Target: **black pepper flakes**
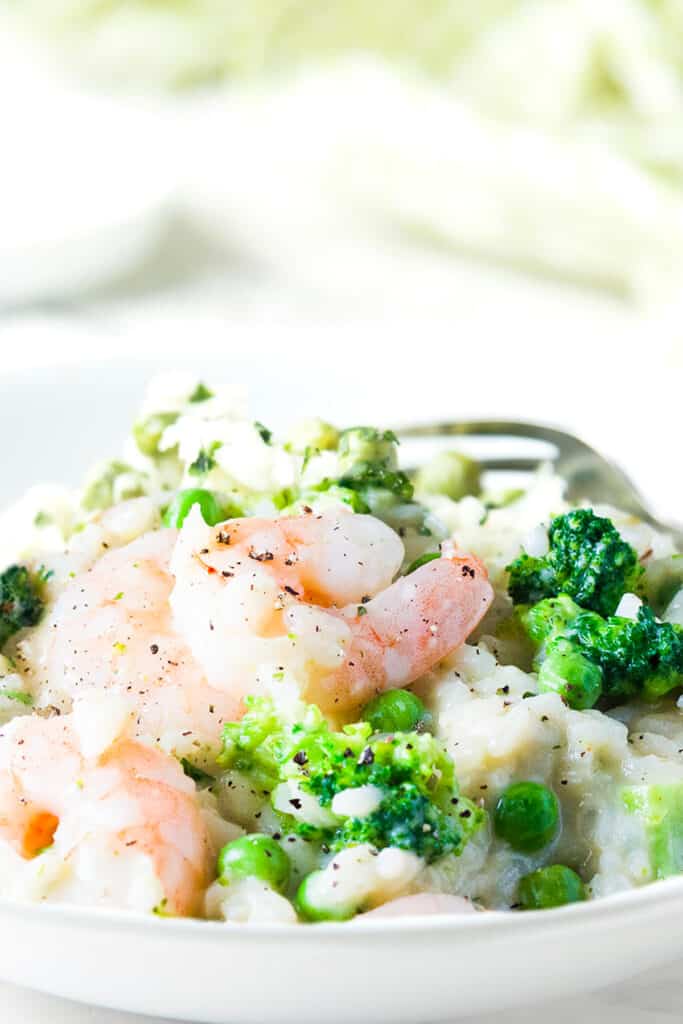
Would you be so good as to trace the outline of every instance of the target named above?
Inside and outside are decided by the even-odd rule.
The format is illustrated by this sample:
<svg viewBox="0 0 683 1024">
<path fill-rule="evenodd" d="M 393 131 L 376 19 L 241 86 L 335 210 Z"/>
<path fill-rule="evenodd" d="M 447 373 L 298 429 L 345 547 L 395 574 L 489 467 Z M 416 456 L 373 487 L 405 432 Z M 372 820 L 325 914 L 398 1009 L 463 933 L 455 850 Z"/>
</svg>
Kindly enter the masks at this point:
<svg viewBox="0 0 683 1024">
<path fill-rule="evenodd" d="M 258 562 L 266 562 L 273 561 L 274 557 L 273 553 L 269 551 L 257 552 L 252 548 L 248 553 L 249 558 Z"/>
</svg>

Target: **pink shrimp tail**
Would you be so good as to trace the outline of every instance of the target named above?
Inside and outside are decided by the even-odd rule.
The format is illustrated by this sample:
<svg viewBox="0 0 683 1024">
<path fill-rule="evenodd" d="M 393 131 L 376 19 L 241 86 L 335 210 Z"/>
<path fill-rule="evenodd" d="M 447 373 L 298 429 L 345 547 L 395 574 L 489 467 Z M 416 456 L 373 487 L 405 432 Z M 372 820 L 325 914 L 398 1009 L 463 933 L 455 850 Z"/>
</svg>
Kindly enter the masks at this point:
<svg viewBox="0 0 683 1024">
<path fill-rule="evenodd" d="M 485 567 L 476 557 L 458 551 L 449 545 L 445 555 L 422 566 L 409 575 L 402 577 L 365 605 L 359 617 L 357 608 L 348 608 L 343 613 L 346 618 L 355 614 L 352 628 L 354 635 L 342 666 L 323 683 L 332 694 L 332 705 L 339 710 L 357 706 L 383 690 L 408 686 L 463 644 L 480 622 L 491 604 L 494 594 Z"/>
</svg>

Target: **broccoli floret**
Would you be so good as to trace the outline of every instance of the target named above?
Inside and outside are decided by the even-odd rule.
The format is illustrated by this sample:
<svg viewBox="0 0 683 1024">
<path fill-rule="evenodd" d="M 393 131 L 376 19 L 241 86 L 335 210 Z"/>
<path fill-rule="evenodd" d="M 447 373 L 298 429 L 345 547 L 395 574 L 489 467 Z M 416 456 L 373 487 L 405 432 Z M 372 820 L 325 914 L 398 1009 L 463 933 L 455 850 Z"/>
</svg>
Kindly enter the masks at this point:
<svg viewBox="0 0 683 1024">
<path fill-rule="evenodd" d="M 306 437 L 288 445 L 293 450 L 299 450 L 303 455 L 302 473 L 305 483 L 296 493 L 290 494 L 278 506 L 288 514 L 299 512 L 303 506 L 309 505 L 318 510 L 332 503 L 346 503 L 356 512 L 369 513 L 383 521 L 402 536 L 419 537 L 433 537 L 436 528 L 427 508 L 413 499 L 414 489 L 409 477 L 398 468 L 398 439 L 392 431 L 362 426 L 347 429 L 338 434 L 328 425 L 319 421 L 311 426 L 320 432 L 315 444 L 301 448 L 301 443 Z M 324 449 L 337 449 L 337 474 L 312 483 L 306 484 L 306 471 L 310 460 L 320 455 Z M 419 553 L 419 549 L 410 548 L 412 556 Z"/>
<path fill-rule="evenodd" d="M 669 623 L 658 622 L 650 608 L 641 606 L 636 620 L 615 616 L 604 619 L 595 613 L 583 612 L 576 618 L 566 634 L 580 649 L 585 656 L 600 667 L 603 673 L 603 687 L 606 697 L 612 702 L 640 693 L 648 700 L 653 700 L 683 684 L 683 628 Z"/>
<path fill-rule="evenodd" d="M 362 492 L 369 488 L 375 488 L 387 491 L 405 502 L 411 501 L 413 494 L 413 486 L 405 473 L 399 470 L 390 470 L 379 463 L 357 463 L 351 472 L 343 474 L 339 480 L 340 485 L 358 490 Z"/>
<path fill-rule="evenodd" d="M 204 476 L 213 470 L 216 466 L 215 452 L 222 446 L 220 442 L 213 442 L 206 448 L 201 449 L 193 463 L 188 467 L 188 472 L 195 476 Z"/>
<path fill-rule="evenodd" d="M 583 607 L 605 616 L 612 614 L 616 609 L 623 594 L 638 589 L 643 570 L 638 564 L 637 553 L 619 534 L 610 519 L 596 516 L 591 509 L 579 509 L 554 518 L 548 531 L 549 553 L 542 557 L 533 557 L 524 553 L 506 568 L 510 574 L 509 591 L 514 603 L 533 603 L 565 593 Z"/>
<path fill-rule="evenodd" d="M 0 649 L 4 646 L 11 636 L 23 628 L 36 625 L 42 614 L 44 606 L 42 588 L 46 578 L 44 574 L 33 574 L 24 566 L 12 565 L 0 573 Z"/>
<path fill-rule="evenodd" d="M 369 507 L 357 490 L 338 485 L 332 480 L 326 478 L 317 485 L 303 490 L 297 495 L 290 492 L 288 496 L 289 500 L 286 506 L 282 510 L 284 514 L 300 514 L 304 508 L 313 506 L 318 512 L 331 505 L 346 504 L 356 513 L 369 513 Z"/>
<path fill-rule="evenodd" d="M 449 853 L 459 854 L 467 841 L 483 820 L 484 812 L 459 794 L 452 761 L 433 736 L 414 732 L 374 735 L 368 722 L 357 722 L 338 732 L 331 729 L 317 708 L 308 705 L 300 722 L 288 726 L 279 719 L 270 700 L 263 698 L 248 698 L 248 710 L 241 722 L 226 725 L 221 764 L 249 774 L 261 790 L 271 793 L 280 782 L 294 781 L 302 792 L 312 794 L 322 808 L 330 808 L 336 794 L 370 784 L 383 793 L 380 804 L 365 818 L 339 816 L 336 824 L 326 828 L 285 816 L 284 826 L 309 839 L 319 839 L 329 850 L 336 851 L 365 842 L 379 849 L 391 846 L 412 851 L 430 861 Z"/>
<path fill-rule="evenodd" d="M 279 780 L 281 752 L 285 739 L 285 729 L 271 701 L 265 698 L 247 697 L 244 702 L 248 710 L 241 720 L 224 725 L 222 741 L 223 745 L 219 763 L 225 768 L 235 768 L 252 776 L 260 790 L 272 790 Z"/>
<path fill-rule="evenodd" d="M 481 819 L 481 812 L 460 797 L 456 809 L 462 803 L 461 816 L 446 813 L 420 791 L 413 783 L 405 782 L 397 785 L 386 795 L 377 809 L 364 819 L 348 818 L 335 834 L 330 847 L 336 852 L 349 846 L 368 843 L 378 849 L 390 846 L 413 852 L 429 863 L 448 853 L 460 853 L 469 834 L 462 824 L 473 818 L 475 828 Z"/>
<path fill-rule="evenodd" d="M 649 700 L 657 698 L 683 684 L 683 629 L 677 625 L 658 621 L 649 607 L 641 606 L 636 620 L 619 616 L 603 617 L 594 612 L 583 610 L 565 594 L 528 607 L 517 608 L 517 616 L 537 651 L 534 663 L 542 689 L 553 689 L 562 694 L 570 705 L 577 708 L 593 706 L 601 695 L 604 704 L 610 705 L 638 694 Z M 601 688 L 594 672 L 592 666 L 601 670 Z"/>
<path fill-rule="evenodd" d="M 409 502 L 413 496 L 413 486 L 405 473 L 399 470 L 397 452 L 398 439 L 392 431 L 382 431 L 369 427 L 357 427 L 343 431 L 340 436 L 338 448 L 340 465 L 340 476 L 338 483 L 342 486 L 361 491 L 371 488 L 377 488 L 388 491 L 403 501 Z"/>
</svg>

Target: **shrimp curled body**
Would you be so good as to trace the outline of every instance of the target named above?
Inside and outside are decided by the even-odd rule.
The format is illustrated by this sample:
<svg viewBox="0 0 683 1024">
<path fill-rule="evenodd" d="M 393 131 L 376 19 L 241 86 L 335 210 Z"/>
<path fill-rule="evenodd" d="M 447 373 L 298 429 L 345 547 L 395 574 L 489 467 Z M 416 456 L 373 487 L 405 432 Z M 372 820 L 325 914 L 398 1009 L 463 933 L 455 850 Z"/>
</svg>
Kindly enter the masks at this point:
<svg viewBox="0 0 683 1024">
<path fill-rule="evenodd" d="M 53 881 L 55 899 L 125 906 L 148 911 L 159 905 L 170 914 L 186 915 L 197 912 L 210 875 L 211 843 L 197 800 L 195 787 L 174 758 L 128 737 L 116 727 L 116 698 L 108 697 L 99 712 L 106 717 L 105 737 L 98 749 L 93 748 L 94 722 L 89 715 L 79 721 L 80 713 L 46 719 L 36 715 L 16 719 L 0 732 L 0 844 L 8 845 L 27 862 L 47 850 L 48 864 L 60 863 Z M 140 887 L 141 866 L 146 885 Z"/>
<path fill-rule="evenodd" d="M 106 552 L 91 569 L 78 574 L 62 592 L 43 622 L 22 644 L 23 662 L 27 668 L 36 706 L 69 712 L 75 700 L 107 692 L 123 694 L 133 699 L 136 707 L 135 734 L 151 743 L 210 768 L 224 722 L 239 717 L 240 703 L 223 687 L 215 689 L 207 684 L 202 667 L 191 654 L 174 622 L 168 600 L 174 583 L 168 566 L 177 538 L 177 531 L 168 529 L 147 533 L 126 546 Z"/>
<path fill-rule="evenodd" d="M 44 622 L 22 642 L 22 656 L 36 706 L 69 712 L 75 700 L 106 692 L 124 694 L 135 702 L 135 733 L 139 737 L 211 771 L 219 750 L 223 723 L 240 718 L 244 698 L 288 672 L 307 701 L 318 703 L 326 713 L 352 714 L 379 691 L 410 685 L 466 640 L 488 608 L 493 595 L 484 567 L 475 559 L 444 546 L 441 557 L 396 580 L 405 553 L 399 536 L 380 520 L 339 507 L 320 515 L 235 519 L 212 528 L 206 525 L 195 507 L 179 532 L 169 529 L 147 533 L 126 546 L 107 552 L 91 569 L 76 576 L 61 593 Z"/>
<path fill-rule="evenodd" d="M 304 698 L 333 713 L 355 710 L 381 690 L 408 686 L 464 642 L 488 609 L 494 595 L 481 562 L 446 545 L 442 556 L 392 583 L 403 559 L 403 545 L 396 533 L 378 519 L 337 509 L 321 514 L 265 520 L 254 518 L 232 520 L 218 527 L 206 527 L 197 511 L 186 520 L 170 565 L 176 581 L 171 597 L 176 622 L 212 687 L 228 687 L 235 695 L 253 692 L 255 679 L 265 668 L 275 674 L 290 670 L 302 686 Z"/>
</svg>

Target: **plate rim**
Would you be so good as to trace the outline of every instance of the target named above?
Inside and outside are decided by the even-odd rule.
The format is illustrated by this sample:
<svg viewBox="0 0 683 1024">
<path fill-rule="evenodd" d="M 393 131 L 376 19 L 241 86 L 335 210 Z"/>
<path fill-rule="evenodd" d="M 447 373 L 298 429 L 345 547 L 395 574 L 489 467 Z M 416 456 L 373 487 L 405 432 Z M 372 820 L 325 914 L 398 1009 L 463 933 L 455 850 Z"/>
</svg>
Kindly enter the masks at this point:
<svg viewBox="0 0 683 1024">
<path fill-rule="evenodd" d="M 636 913 L 646 905 L 649 909 L 668 910 L 676 899 L 683 897 L 683 874 L 669 878 L 657 880 L 635 889 L 621 891 L 607 896 L 550 909 L 514 912 L 509 910 L 485 910 L 470 914 L 407 915 L 403 917 L 363 920 L 361 916 L 350 921 L 316 923 L 313 932 L 309 926 L 298 923 L 269 924 L 256 922 L 240 927 L 230 927 L 229 923 L 198 918 L 164 918 L 151 914 L 123 909 L 0 898 L 0 916 L 42 919 L 61 919 L 72 927 L 90 929 L 98 922 L 124 932 L 142 929 L 169 937 L 200 936 L 208 940 L 219 935 L 250 942 L 287 936 L 287 941 L 306 942 L 311 934 L 323 934 L 347 941 L 370 932 L 375 936 L 394 938 L 398 935 L 424 935 L 434 933 L 463 934 L 469 938 L 481 934 L 486 937 L 491 931 L 518 932 L 541 928 L 553 931 L 571 923 L 588 924 L 596 918 L 611 918 L 613 922 Z"/>
</svg>

